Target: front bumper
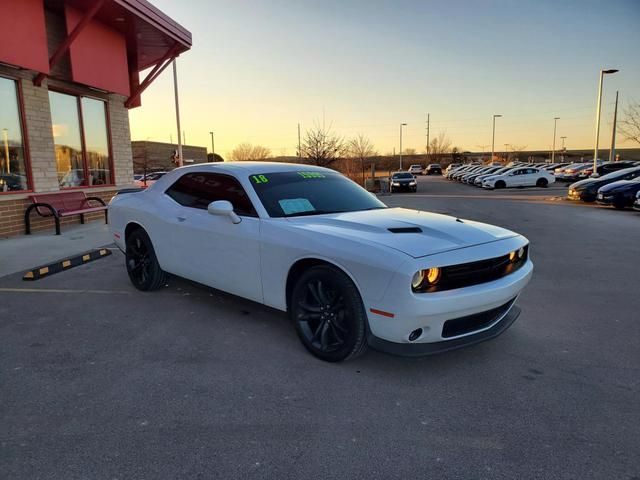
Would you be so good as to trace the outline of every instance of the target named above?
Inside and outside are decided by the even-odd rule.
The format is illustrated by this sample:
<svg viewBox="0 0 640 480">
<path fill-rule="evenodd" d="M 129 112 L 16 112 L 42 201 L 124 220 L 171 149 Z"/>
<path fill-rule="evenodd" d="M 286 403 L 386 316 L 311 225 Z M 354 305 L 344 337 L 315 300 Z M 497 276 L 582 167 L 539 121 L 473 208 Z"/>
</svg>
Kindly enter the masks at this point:
<svg viewBox="0 0 640 480">
<path fill-rule="evenodd" d="M 520 314 L 521 310 L 518 306 L 512 305 L 505 314 L 500 318 L 488 329 L 462 337 L 430 343 L 398 343 L 385 340 L 369 334 L 368 343 L 371 348 L 394 355 L 415 357 L 441 353 L 465 347 L 495 338 L 504 332 L 513 324 Z"/>
</svg>

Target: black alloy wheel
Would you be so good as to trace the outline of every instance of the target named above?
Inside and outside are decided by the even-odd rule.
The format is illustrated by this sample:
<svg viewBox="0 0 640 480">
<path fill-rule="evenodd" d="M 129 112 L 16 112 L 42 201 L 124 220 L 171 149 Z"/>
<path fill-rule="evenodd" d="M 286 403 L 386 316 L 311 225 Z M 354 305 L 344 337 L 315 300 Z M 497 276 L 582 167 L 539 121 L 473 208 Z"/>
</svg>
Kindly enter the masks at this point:
<svg viewBox="0 0 640 480">
<path fill-rule="evenodd" d="M 331 362 L 339 362 L 357 357 L 366 350 L 366 317 L 360 295 L 352 281 L 342 272 L 334 267 L 322 265 L 313 267 L 303 273 L 297 282 L 292 293 L 290 309 L 290 315 L 300 340 L 310 353 L 323 360 Z"/>
<path fill-rule="evenodd" d="M 151 242 L 145 231 L 140 228 L 130 233 L 126 239 L 126 251 L 125 255 L 127 272 L 131 281 L 135 288 L 144 291 L 149 291 L 158 289 L 165 285 L 166 281 L 166 274 L 160 267 Z"/>
<path fill-rule="evenodd" d="M 494 186 L 495 189 L 501 189 L 506 187 L 506 183 L 504 181 L 500 180 L 496 182 Z"/>
<path fill-rule="evenodd" d="M 537 180 L 536 185 L 538 187 L 546 188 L 548 186 L 548 182 L 545 178 L 541 178 Z"/>
</svg>

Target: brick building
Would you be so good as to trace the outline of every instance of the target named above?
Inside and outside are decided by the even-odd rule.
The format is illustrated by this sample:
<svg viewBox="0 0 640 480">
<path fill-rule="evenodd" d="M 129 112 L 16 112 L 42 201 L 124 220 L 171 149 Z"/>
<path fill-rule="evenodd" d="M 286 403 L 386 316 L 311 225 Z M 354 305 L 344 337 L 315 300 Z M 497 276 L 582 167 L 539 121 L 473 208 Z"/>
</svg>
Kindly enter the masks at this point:
<svg viewBox="0 0 640 480">
<path fill-rule="evenodd" d="M 174 159 L 177 148 L 176 144 L 148 141 L 133 141 L 131 144 L 132 148 L 133 162 L 133 172 L 137 174 L 143 174 L 146 172 L 171 170 L 176 167 Z M 208 161 L 207 152 L 206 147 L 182 145 L 183 161 L 185 165 L 197 163 L 204 163 Z"/>
<path fill-rule="evenodd" d="M 133 168 L 128 109 L 141 106 L 141 94 L 172 61 L 191 47 L 191 34 L 145 0 L 0 0 L 0 15 L 10 27 L 0 30 L 0 238 L 24 232 L 24 214 L 31 194 L 79 189 L 107 200 L 121 187 L 132 184 Z M 33 216 L 33 230 L 52 228 L 53 219 Z M 64 218 L 63 223 L 79 222 L 78 217 Z M 147 69 L 149 73 L 142 79 L 139 72 Z"/>
</svg>

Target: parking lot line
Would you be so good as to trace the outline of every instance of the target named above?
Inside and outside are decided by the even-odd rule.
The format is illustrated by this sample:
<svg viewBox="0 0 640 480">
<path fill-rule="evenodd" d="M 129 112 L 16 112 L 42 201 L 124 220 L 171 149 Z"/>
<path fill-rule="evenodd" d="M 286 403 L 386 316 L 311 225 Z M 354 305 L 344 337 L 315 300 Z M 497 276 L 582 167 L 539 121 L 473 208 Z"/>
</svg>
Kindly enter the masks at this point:
<svg viewBox="0 0 640 480">
<path fill-rule="evenodd" d="M 80 294 L 124 294 L 129 295 L 135 292 L 130 291 L 104 290 L 78 289 L 57 289 L 35 288 L 0 288 L 0 292 L 13 293 L 57 293 Z"/>
</svg>

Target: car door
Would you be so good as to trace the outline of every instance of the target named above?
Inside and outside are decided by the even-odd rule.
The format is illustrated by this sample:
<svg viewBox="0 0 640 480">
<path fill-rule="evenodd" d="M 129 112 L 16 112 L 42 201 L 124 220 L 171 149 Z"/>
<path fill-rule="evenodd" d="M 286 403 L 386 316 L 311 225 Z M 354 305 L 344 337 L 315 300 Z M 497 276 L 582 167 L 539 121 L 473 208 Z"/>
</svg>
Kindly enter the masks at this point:
<svg viewBox="0 0 640 480">
<path fill-rule="evenodd" d="M 537 168 L 526 168 L 524 173 L 521 177 L 521 181 L 520 186 L 535 186 L 538 179 L 542 177 L 542 176 Z"/>
<path fill-rule="evenodd" d="M 507 187 L 516 187 L 522 185 L 522 180 L 524 169 L 518 169 L 509 173 L 506 177 L 506 183 Z"/>
<path fill-rule="evenodd" d="M 263 302 L 260 263 L 260 221 L 250 200 L 240 183 L 233 176 L 209 172 L 188 172 L 177 180 L 164 194 L 175 204 L 172 210 L 174 218 L 169 217 L 174 224 L 168 243 L 172 245 L 176 260 L 175 273 L 200 283 L 259 302 Z M 234 211 L 241 219 L 240 223 L 234 224 L 229 217 L 210 214 L 207 210 L 209 203 L 219 200 L 227 200 L 233 205 Z"/>
</svg>

